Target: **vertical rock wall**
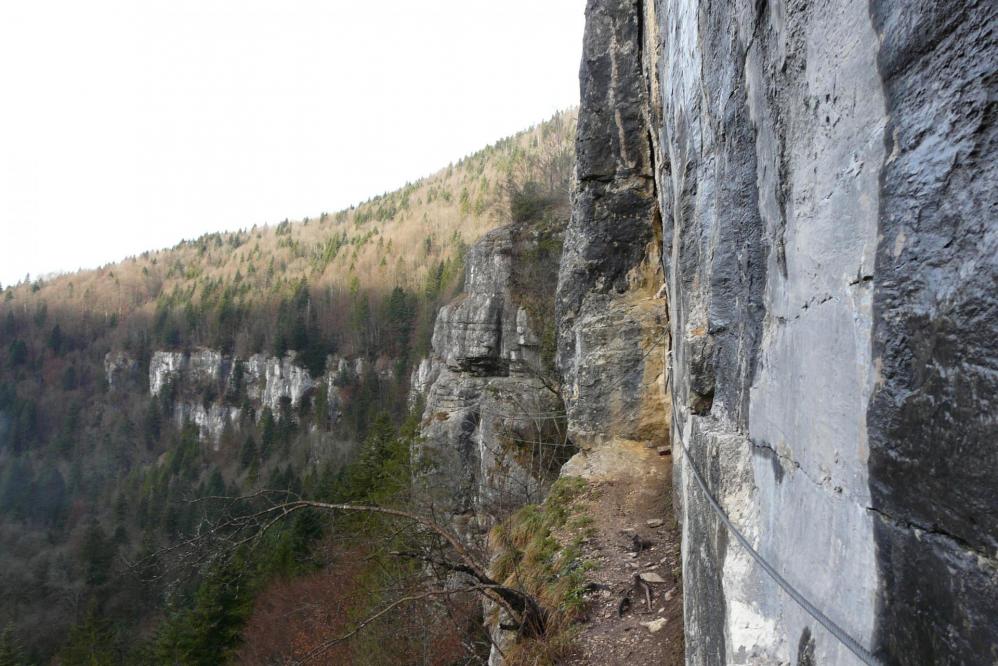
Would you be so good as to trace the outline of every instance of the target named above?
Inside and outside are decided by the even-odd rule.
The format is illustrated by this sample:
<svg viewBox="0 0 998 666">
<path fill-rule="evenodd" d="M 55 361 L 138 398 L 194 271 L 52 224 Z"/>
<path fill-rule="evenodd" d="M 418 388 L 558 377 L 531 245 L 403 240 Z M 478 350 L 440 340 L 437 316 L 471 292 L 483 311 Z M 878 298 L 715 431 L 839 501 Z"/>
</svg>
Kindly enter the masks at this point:
<svg viewBox="0 0 998 666">
<path fill-rule="evenodd" d="M 671 213 L 671 238 L 667 238 L 674 339 L 675 432 L 690 450 L 691 460 L 677 459 L 682 488 L 689 662 L 702 664 L 795 662 L 807 651 L 821 663 L 852 663 L 854 657 L 761 570 L 716 517 L 687 466 L 692 463 L 706 479 L 711 493 L 759 553 L 816 606 L 862 645 L 871 647 L 875 624 L 877 569 L 867 470 L 865 410 L 875 374 L 871 358 L 872 282 L 879 195 L 878 166 L 883 160 L 884 103 L 876 67 L 877 38 L 864 2 L 839 1 L 787 7 L 780 3 L 730 3 L 707 8 L 691 2 L 661 3 L 658 13 L 663 44 L 661 67 L 663 117 L 671 119 L 659 129 L 670 172 L 662 203 Z"/>
<path fill-rule="evenodd" d="M 878 61 L 887 115 L 884 137 L 886 158 L 880 168 L 880 203 L 873 289 L 873 363 L 877 370 L 873 397 L 867 409 L 870 487 L 881 582 L 876 644 L 900 663 L 998 663 L 998 232 L 996 97 L 998 93 L 998 5 L 987 1 L 899 3 L 875 0 L 870 7 L 881 44 Z"/>
<path fill-rule="evenodd" d="M 550 257 L 544 248 L 559 247 L 562 229 L 543 225 L 509 225 L 489 233 L 473 245 L 467 253 L 464 292 L 437 314 L 432 341 L 432 355 L 413 371 L 411 400 L 425 400 L 420 441 L 413 452 L 416 497 L 434 514 L 452 525 L 468 542 L 480 544 L 488 528 L 528 502 L 539 502 L 572 448 L 564 428 L 564 406 L 554 380 L 545 367 L 542 351 L 543 325 L 552 325 L 528 314 L 540 304 L 530 300 L 553 300 L 557 255 Z"/>
<path fill-rule="evenodd" d="M 227 427 L 238 427 L 246 406 L 252 408 L 259 419 L 264 408 L 269 408 L 277 419 L 283 418 L 283 401 L 294 409 L 306 401 L 315 401 L 318 387 L 324 386 L 329 413 L 334 420 L 339 418 L 344 402 L 340 384 L 366 381 L 368 369 L 364 358 L 349 359 L 327 356 L 326 373 L 313 379 L 308 369 L 299 364 L 297 352 L 291 350 L 282 358 L 255 354 L 244 360 L 223 355 L 219 350 L 199 349 L 191 352 L 173 351 L 155 351 L 149 361 L 148 379 L 150 396 L 157 397 L 169 388 L 174 420 L 179 427 L 187 421 L 197 425 L 202 438 L 211 440 L 216 450 Z M 105 372 L 110 388 L 123 388 L 135 383 L 139 368 L 138 363 L 124 352 L 112 352 L 105 357 Z M 379 378 L 387 380 L 391 375 L 391 359 L 381 358 L 372 368 Z"/>
<path fill-rule="evenodd" d="M 998 227 L 995 220 L 995 4 L 984 2 L 804 0 L 589 0 L 581 78 L 577 192 L 561 268 L 559 299 L 559 353 L 572 435 L 584 450 L 599 448 L 610 421 L 641 423 L 640 369 L 647 359 L 630 299 L 653 283 L 659 254 L 667 288 L 669 332 L 657 335 L 662 347 L 671 346 L 671 425 L 682 530 L 688 663 L 857 663 L 859 659 L 787 595 L 731 537 L 690 472 L 695 465 L 713 497 L 762 557 L 859 645 L 888 663 L 990 663 L 998 659 L 998 483 L 996 324 L 998 320 Z M 614 399 L 596 377 L 616 378 L 631 391 Z M 621 334 L 600 335 L 603 325 Z"/>
<path fill-rule="evenodd" d="M 629 449 L 640 460 L 642 446 L 660 447 L 668 444 L 669 416 L 665 369 L 668 329 L 660 258 L 661 226 L 655 179 L 655 155 L 650 99 L 652 92 L 645 74 L 643 17 L 635 12 L 635 2 L 591 2 L 588 9 L 581 74 L 582 92 L 576 147 L 577 163 L 573 208 L 560 265 L 557 296 L 558 364 L 563 383 L 570 438 L 582 451 L 563 473 L 583 475 L 603 458 L 619 459 Z"/>
</svg>

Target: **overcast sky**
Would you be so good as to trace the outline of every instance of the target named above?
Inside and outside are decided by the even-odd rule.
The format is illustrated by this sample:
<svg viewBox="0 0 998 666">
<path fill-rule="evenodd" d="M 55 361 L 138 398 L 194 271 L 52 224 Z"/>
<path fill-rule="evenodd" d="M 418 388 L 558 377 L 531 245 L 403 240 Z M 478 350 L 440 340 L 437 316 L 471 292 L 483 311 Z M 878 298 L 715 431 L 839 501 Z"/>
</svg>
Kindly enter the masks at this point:
<svg viewBox="0 0 998 666">
<path fill-rule="evenodd" d="M 0 12 L 0 284 L 7 285 L 24 277 L 94 266 L 205 233 L 331 212 L 428 174 L 462 156 L 577 103 L 584 0 L 90 0 L 1 1 Z"/>
</svg>

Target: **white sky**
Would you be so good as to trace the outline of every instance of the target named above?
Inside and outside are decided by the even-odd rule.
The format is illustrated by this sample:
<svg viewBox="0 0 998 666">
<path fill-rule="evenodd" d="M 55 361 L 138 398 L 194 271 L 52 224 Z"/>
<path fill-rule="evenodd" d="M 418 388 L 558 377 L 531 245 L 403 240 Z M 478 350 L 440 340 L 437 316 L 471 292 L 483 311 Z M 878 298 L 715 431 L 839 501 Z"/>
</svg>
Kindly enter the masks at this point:
<svg viewBox="0 0 998 666">
<path fill-rule="evenodd" d="M 479 148 L 578 103 L 577 82 L 586 0 L 0 0 L 0 284 L 7 285 L 25 277 L 94 266 L 205 233 L 332 212 L 425 175 Z"/>
</svg>

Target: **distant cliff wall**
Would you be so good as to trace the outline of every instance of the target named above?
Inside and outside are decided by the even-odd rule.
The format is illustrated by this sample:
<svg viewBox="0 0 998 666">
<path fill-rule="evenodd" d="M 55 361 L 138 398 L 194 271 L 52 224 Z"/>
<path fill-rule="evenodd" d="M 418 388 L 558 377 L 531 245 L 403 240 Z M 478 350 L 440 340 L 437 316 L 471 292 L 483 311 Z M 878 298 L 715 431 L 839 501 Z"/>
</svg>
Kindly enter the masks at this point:
<svg viewBox="0 0 998 666">
<path fill-rule="evenodd" d="M 639 425 L 643 400 L 625 393 L 617 403 L 586 399 L 601 390 L 588 369 L 606 357 L 611 377 L 641 376 L 647 345 L 597 333 L 660 270 L 666 284 L 668 332 L 659 333 L 671 400 L 671 431 L 681 520 L 688 664 L 856 663 L 860 660 L 764 572 L 721 521 L 692 472 L 698 469 L 710 494 L 761 557 L 859 646 L 888 663 L 990 663 L 998 659 L 998 483 L 998 403 L 998 232 L 995 187 L 996 8 L 990 2 L 793 1 L 589 0 L 581 77 L 577 184 L 572 222 L 566 235 L 559 294 L 559 359 L 565 380 L 569 427 L 583 448 L 596 446 L 611 403 Z"/>
<path fill-rule="evenodd" d="M 148 368 L 149 396 L 167 398 L 175 422 L 179 427 L 188 421 L 198 427 L 201 437 L 217 447 L 226 428 L 237 428 L 247 409 L 259 419 L 264 409 L 269 409 L 277 420 L 282 418 L 285 407 L 297 410 L 305 400 L 314 401 L 322 387 L 328 415 L 335 421 L 347 399 L 344 385 L 366 381 L 369 369 L 382 379 L 391 378 L 393 361 L 384 359 L 370 367 L 364 358 L 348 359 L 330 356 L 327 360 L 325 373 L 314 379 L 293 351 L 281 358 L 256 354 L 244 360 L 227 356 L 218 350 L 199 349 L 191 351 L 156 351 L 152 353 Z M 112 351 L 105 356 L 105 374 L 108 387 L 113 391 L 137 390 L 141 364 L 124 351 Z"/>
</svg>

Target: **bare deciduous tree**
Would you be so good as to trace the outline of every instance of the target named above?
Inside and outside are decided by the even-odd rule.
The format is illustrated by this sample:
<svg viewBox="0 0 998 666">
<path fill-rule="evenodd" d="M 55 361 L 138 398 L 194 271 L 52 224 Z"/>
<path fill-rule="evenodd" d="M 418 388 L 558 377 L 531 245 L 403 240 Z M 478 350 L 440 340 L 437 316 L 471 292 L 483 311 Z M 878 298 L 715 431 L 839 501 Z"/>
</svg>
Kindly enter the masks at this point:
<svg viewBox="0 0 998 666">
<path fill-rule="evenodd" d="M 452 601 L 463 596 L 475 595 L 501 608 L 511 621 L 501 627 L 525 637 L 544 636 L 548 614 L 533 596 L 516 587 L 502 584 L 491 577 L 482 557 L 440 522 L 415 511 L 384 506 L 325 502 L 300 498 L 283 491 L 261 491 L 244 497 L 206 497 L 193 501 L 215 503 L 221 508 L 213 512 L 221 517 L 212 521 L 204 520 L 193 535 L 168 548 L 157 551 L 155 558 L 160 561 L 171 559 L 171 566 L 166 570 L 174 574 L 204 567 L 231 556 L 244 547 L 253 548 L 273 529 L 292 516 L 308 510 L 344 515 L 357 515 L 377 517 L 390 521 L 389 537 L 376 546 L 392 557 L 418 563 L 416 579 L 389 591 L 395 597 L 382 607 L 353 624 L 352 628 L 310 647 L 305 654 L 289 656 L 289 664 L 313 663 L 334 647 L 357 636 L 360 632 L 402 606 L 428 603 L 432 600 Z M 131 563 L 134 568 L 142 570 L 149 562 Z"/>
</svg>

